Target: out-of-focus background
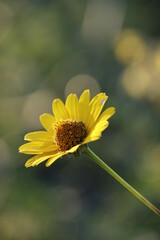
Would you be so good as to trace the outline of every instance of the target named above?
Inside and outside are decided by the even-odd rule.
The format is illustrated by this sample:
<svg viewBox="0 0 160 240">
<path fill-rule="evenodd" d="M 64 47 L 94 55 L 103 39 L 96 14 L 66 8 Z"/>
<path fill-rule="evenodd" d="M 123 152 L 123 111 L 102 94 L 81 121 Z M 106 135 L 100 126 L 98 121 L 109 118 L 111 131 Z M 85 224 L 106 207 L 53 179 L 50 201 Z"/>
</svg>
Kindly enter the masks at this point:
<svg viewBox="0 0 160 240">
<path fill-rule="evenodd" d="M 91 148 L 118 173 L 160 209 L 160 14 L 160 1 L 94 0 L 0 0 L 0 154 L 0 240 L 41 240 L 45 239 L 66 240 L 84 239 L 135 240 L 160 240 L 160 219 L 151 211 L 135 198 L 110 176 L 84 156 L 77 158 L 65 156 L 57 161 L 49 168 L 42 164 L 35 168 L 26 169 L 24 165 L 28 157 L 18 153 L 18 147 L 24 143 L 23 137 L 25 133 L 37 130 L 42 130 L 39 120 L 39 115 L 45 112 L 51 113 L 51 105 L 54 98 L 59 97 L 64 100 L 71 91 L 80 94 L 84 89 L 89 88 L 93 97 L 98 91 L 106 92 L 109 97 L 105 107 L 116 106 L 116 114 L 111 118 L 109 128 L 103 133 L 103 137 L 98 141 L 90 144 Z"/>
</svg>

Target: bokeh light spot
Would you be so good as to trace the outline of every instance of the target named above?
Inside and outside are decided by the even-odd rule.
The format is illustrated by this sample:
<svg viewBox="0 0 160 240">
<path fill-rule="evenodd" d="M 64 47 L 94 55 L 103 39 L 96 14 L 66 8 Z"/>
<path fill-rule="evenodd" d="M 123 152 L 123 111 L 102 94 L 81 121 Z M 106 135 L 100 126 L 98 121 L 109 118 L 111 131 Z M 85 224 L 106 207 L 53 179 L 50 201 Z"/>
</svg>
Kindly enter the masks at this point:
<svg viewBox="0 0 160 240">
<path fill-rule="evenodd" d="M 24 120 L 26 126 L 38 129 L 41 125 L 40 126 L 39 116 L 45 112 L 51 112 L 51 108 L 52 102 L 54 98 L 53 94 L 48 90 L 40 90 L 38 91 L 37 91 L 32 94 L 30 94 L 24 106 L 22 116 Z"/>
<path fill-rule="evenodd" d="M 79 96 L 85 89 L 90 89 L 91 94 L 91 98 L 92 97 L 98 93 L 100 92 L 100 87 L 97 81 L 92 77 L 88 75 L 84 74 L 80 74 L 75 76 L 69 80 L 65 88 L 65 97 L 66 97 L 71 93 L 75 93 Z"/>
<path fill-rule="evenodd" d="M 117 39 L 115 46 L 115 54 L 118 60 L 123 63 L 128 64 L 130 64 L 140 62 L 144 59 L 147 53 L 147 48 L 145 43 L 140 35 L 136 32 L 132 30 L 124 30 L 119 36 Z"/>
<path fill-rule="evenodd" d="M 132 67 L 125 70 L 122 76 L 122 81 L 124 88 L 126 91 L 131 97 L 138 98 L 144 97 L 148 90 L 150 86 L 151 82 L 151 77 L 150 75 L 145 68 L 141 67 L 135 67 L 137 68 Z"/>
</svg>

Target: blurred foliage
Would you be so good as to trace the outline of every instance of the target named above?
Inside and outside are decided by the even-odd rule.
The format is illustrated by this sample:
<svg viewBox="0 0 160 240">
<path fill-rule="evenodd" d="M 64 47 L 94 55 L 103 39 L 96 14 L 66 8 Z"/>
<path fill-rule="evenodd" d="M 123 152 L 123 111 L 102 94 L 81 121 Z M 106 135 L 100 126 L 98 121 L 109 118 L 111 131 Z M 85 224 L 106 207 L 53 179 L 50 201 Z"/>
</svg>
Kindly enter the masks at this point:
<svg viewBox="0 0 160 240">
<path fill-rule="evenodd" d="M 157 216 L 144 206 L 102 170 L 84 156 L 77 159 L 67 156 L 55 162 L 51 167 L 46 169 L 43 163 L 36 168 L 25 169 L 24 166 L 27 156 L 18 154 L 18 148 L 23 142 L 23 137 L 26 132 L 34 130 L 42 129 L 39 122 L 39 114 L 46 112 L 51 112 L 51 102 L 56 97 L 65 98 L 70 92 L 81 93 L 83 89 L 90 88 L 92 96 L 101 90 L 110 95 L 106 106 L 116 106 L 116 115 L 110 120 L 110 126 L 104 133 L 100 140 L 90 145 L 93 150 L 116 171 L 145 196 L 160 207 L 160 177 L 159 173 L 160 165 L 160 28 L 159 14 L 160 8 L 159 1 L 90 0 L 35 0 L 31 1 L 25 0 L 0 0 L 0 96 L 0 150 L 1 154 L 0 163 L 0 239 L 9 240 L 70 239 L 150 240 L 160 240 L 160 222 Z"/>
</svg>

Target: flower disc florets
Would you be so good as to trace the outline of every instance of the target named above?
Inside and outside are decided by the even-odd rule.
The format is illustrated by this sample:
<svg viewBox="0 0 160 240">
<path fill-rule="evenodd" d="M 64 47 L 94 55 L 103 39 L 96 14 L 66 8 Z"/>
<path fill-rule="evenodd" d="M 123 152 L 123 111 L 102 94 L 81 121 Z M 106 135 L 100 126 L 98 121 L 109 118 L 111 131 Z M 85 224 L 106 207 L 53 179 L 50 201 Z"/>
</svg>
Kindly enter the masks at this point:
<svg viewBox="0 0 160 240">
<path fill-rule="evenodd" d="M 66 120 L 68 121 L 63 121 L 58 123 L 55 127 L 55 140 L 58 150 L 64 152 L 70 149 L 78 144 L 82 143 L 85 138 L 87 135 L 87 130 L 84 123 L 81 121 L 74 121 Z"/>
</svg>

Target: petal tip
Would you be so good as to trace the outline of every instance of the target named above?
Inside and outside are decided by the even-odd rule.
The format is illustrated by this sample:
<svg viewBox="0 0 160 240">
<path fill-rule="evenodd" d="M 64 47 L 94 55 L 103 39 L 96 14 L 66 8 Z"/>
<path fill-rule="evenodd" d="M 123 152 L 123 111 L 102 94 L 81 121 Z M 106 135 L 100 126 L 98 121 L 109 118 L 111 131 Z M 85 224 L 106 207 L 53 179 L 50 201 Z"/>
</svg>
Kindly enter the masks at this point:
<svg viewBox="0 0 160 240">
<path fill-rule="evenodd" d="M 40 119 L 45 116 L 45 113 L 44 113 L 39 116 Z"/>
<path fill-rule="evenodd" d="M 32 166 L 30 163 L 26 162 L 25 165 L 26 168 L 28 168 Z"/>
<path fill-rule="evenodd" d="M 50 165 L 47 161 L 45 165 L 47 167 L 49 167 L 51 165 L 51 163 Z"/>
<path fill-rule="evenodd" d="M 18 152 L 21 153 L 23 152 L 22 146 L 21 145 L 18 149 Z"/>
<path fill-rule="evenodd" d="M 112 107 L 113 115 L 116 111 L 115 107 Z"/>
<path fill-rule="evenodd" d="M 29 166 L 25 164 L 25 168 L 29 168 L 31 166 Z"/>
</svg>

